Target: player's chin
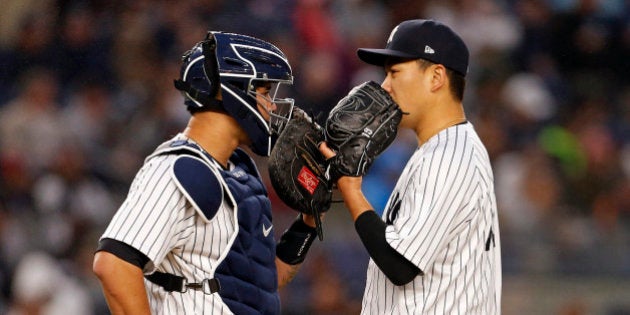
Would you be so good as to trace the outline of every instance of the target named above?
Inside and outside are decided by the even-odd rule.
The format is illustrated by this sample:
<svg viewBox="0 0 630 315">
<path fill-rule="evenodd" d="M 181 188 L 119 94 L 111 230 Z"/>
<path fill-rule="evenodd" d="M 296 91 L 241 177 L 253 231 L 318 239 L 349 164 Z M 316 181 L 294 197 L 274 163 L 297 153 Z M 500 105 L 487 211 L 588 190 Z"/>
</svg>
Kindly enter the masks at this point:
<svg viewBox="0 0 630 315">
<path fill-rule="evenodd" d="M 407 113 L 408 114 L 403 114 L 400 123 L 398 127 L 399 129 L 406 128 L 414 129 L 416 128 L 416 124 L 412 121 L 412 117 Z"/>
<path fill-rule="evenodd" d="M 245 135 L 243 135 L 239 140 L 239 146 L 243 146 L 250 147 L 253 145 L 253 141 L 251 140 L 249 136 Z"/>
</svg>

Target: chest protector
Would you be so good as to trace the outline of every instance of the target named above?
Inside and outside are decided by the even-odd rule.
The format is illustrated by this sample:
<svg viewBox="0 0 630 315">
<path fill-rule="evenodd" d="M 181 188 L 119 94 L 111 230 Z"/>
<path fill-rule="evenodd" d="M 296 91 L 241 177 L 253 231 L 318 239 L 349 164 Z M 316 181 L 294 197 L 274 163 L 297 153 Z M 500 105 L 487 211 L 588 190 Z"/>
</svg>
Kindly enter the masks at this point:
<svg viewBox="0 0 630 315">
<path fill-rule="evenodd" d="M 236 150 L 231 159 L 235 165 L 234 169 L 220 171 L 237 205 L 238 233 L 225 259 L 218 267 L 214 276 L 219 279 L 221 286 L 220 296 L 235 314 L 280 314 L 280 303 L 278 294 L 277 273 L 275 262 L 275 245 L 271 217 L 271 204 L 264 186 L 253 162 L 244 151 Z"/>
<path fill-rule="evenodd" d="M 238 223 L 236 235 L 227 254 L 216 269 L 214 276 L 220 282 L 220 289 L 218 293 L 223 301 L 234 314 L 280 314 L 280 302 L 278 293 L 277 272 L 275 264 L 275 251 L 276 244 L 272 224 L 271 206 L 266 189 L 263 184 L 259 173 L 253 161 L 244 151 L 237 149 L 229 159 L 233 166 L 228 170 L 217 167 L 212 158 L 194 143 L 184 140 L 177 140 L 166 143 L 159 149 L 157 154 L 184 154 L 191 155 L 201 158 L 207 163 L 209 168 L 214 169 L 221 175 L 225 193 L 230 194 L 232 198 L 226 198 L 237 203 L 232 207 L 235 212 Z"/>
</svg>

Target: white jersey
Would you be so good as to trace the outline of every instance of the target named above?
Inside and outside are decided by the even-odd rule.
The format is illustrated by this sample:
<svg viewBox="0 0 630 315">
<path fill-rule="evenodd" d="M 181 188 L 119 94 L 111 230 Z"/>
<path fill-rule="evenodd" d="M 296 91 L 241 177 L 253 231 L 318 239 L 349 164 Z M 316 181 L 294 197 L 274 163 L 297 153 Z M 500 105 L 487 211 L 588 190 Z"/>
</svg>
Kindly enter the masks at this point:
<svg viewBox="0 0 630 315">
<path fill-rule="evenodd" d="M 207 223 L 177 187 L 172 175 L 174 162 L 178 155 L 160 155 L 148 159 L 136 176 L 131 186 L 127 198 L 116 213 L 102 237 L 114 239 L 126 243 L 147 255 L 150 261 L 145 268 L 145 274 L 149 274 L 156 270 L 185 277 L 190 282 L 213 278 L 215 269 L 227 253 L 238 231 L 236 213 L 232 208 L 229 199 L 225 198 L 214 218 Z M 200 290 L 189 290 L 184 293 L 175 292 L 171 293 L 145 279 L 146 287 L 152 314 L 231 314 L 230 310 L 221 300 L 219 294 L 206 295 Z"/>
<path fill-rule="evenodd" d="M 499 314 L 502 282 L 499 231 L 492 170 L 486 150 L 470 122 L 445 129 L 430 139 L 413 154 L 401 175 L 389 199 L 382 218 L 387 223 L 386 238 L 390 245 L 419 268 L 423 273 L 404 286 L 395 286 L 372 261 L 368 264 L 366 287 L 363 300 L 362 314 Z"/>
</svg>

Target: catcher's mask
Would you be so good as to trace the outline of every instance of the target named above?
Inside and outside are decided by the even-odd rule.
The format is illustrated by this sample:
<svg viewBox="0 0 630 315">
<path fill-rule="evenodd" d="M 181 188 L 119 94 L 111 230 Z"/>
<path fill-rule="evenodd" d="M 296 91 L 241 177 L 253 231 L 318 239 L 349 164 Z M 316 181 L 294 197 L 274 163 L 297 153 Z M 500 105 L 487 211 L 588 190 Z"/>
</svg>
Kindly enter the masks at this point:
<svg viewBox="0 0 630 315">
<path fill-rule="evenodd" d="M 268 156 L 280 132 L 290 118 L 294 101 L 289 98 L 280 98 L 278 93 L 282 84 L 292 85 L 293 81 L 292 70 L 284 53 L 275 46 L 267 42 L 253 37 L 231 33 L 213 31 L 207 33 L 206 38 L 184 54 L 180 80 L 175 80 L 175 87 L 183 92 L 186 105 L 192 109 L 217 109 L 224 110 L 235 119 L 246 132 L 252 141 L 251 148 L 253 152 L 262 156 Z M 219 87 L 215 82 L 220 82 L 222 101 L 215 100 Z M 257 87 L 265 87 L 268 95 L 257 93 Z M 260 110 L 266 110 L 268 115 L 261 114 Z"/>
</svg>

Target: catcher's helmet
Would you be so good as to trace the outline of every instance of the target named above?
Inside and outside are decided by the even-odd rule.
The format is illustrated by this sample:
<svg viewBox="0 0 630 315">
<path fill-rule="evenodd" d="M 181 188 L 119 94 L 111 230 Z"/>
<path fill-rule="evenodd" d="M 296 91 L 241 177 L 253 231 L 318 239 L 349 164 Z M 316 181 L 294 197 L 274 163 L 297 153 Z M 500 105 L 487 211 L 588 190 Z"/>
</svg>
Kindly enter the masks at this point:
<svg viewBox="0 0 630 315">
<path fill-rule="evenodd" d="M 293 105 L 293 99 L 276 97 L 279 87 L 283 84 L 293 84 L 293 78 L 291 68 L 284 53 L 274 45 L 254 37 L 224 32 L 208 32 L 206 38 L 184 54 L 181 72 L 181 79 L 175 81 L 175 87 L 183 92 L 186 105 L 192 109 L 222 109 L 234 118 L 247 133 L 252 142 L 251 147 L 256 154 L 268 156 L 278 135 L 290 117 Z M 270 113 L 269 123 L 258 110 L 255 87 L 262 83 L 271 83 L 270 100 L 276 106 Z M 215 82 L 220 82 L 222 102 L 215 99 L 220 85 Z"/>
</svg>

